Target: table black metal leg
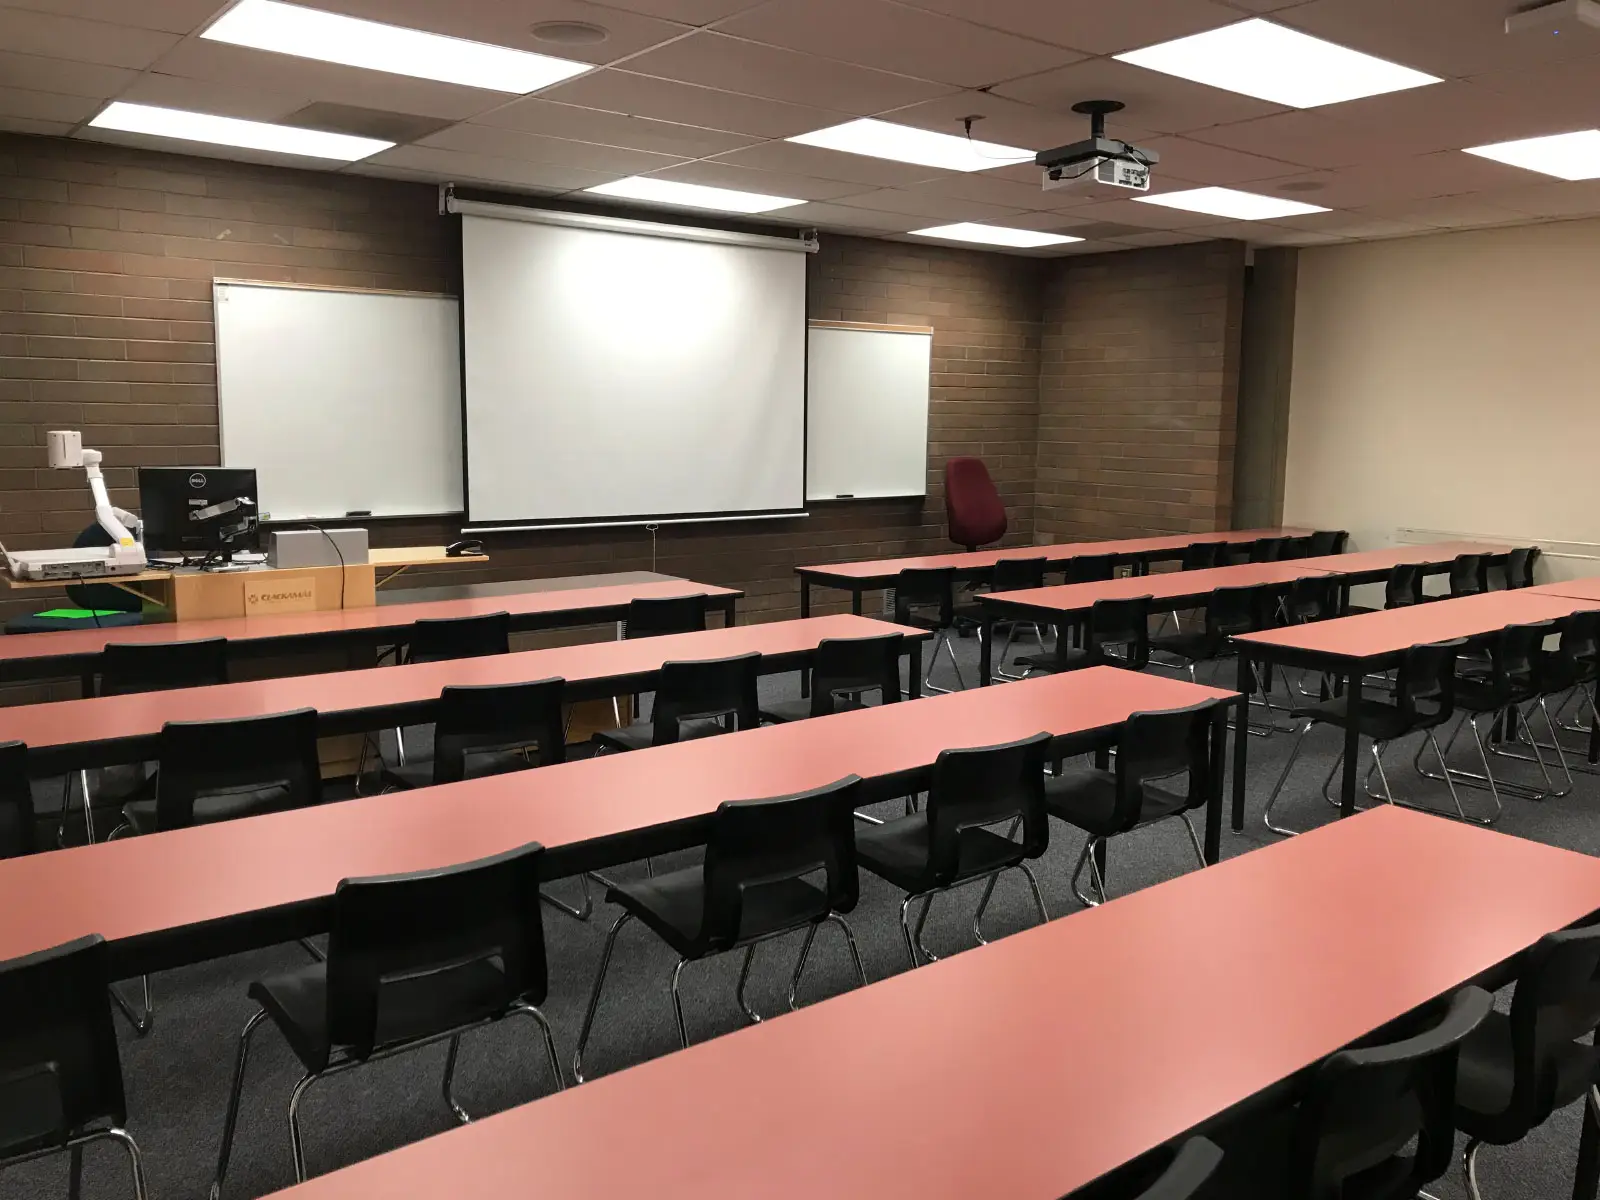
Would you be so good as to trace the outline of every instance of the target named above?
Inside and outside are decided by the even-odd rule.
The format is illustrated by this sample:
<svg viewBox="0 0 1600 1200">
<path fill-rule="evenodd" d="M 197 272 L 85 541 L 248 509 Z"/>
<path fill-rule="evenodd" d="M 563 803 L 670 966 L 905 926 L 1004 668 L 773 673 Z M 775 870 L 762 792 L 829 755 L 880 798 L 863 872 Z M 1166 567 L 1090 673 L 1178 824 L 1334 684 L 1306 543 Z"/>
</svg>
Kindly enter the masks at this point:
<svg viewBox="0 0 1600 1200">
<path fill-rule="evenodd" d="M 724 623 L 725 627 L 733 627 L 736 623 L 736 613 L 737 597 L 729 596 L 726 600 L 723 610 Z"/>
<path fill-rule="evenodd" d="M 1215 865 L 1220 859 L 1220 848 L 1224 801 L 1224 781 L 1227 744 L 1228 717 L 1226 708 L 1219 706 L 1212 727 L 1212 748 L 1209 767 L 1204 840 L 1204 858 L 1208 865 Z"/>
<path fill-rule="evenodd" d="M 1241 694 L 1241 700 L 1237 702 L 1234 724 L 1231 826 L 1235 833 L 1243 831 L 1245 817 L 1247 752 L 1248 734 L 1248 707 L 1251 688 L 1252 669 L 1249 652 L 1243 644 L 1236 643 L 1237 655 L 1237 689 Z"/>
<path fill-rule="evenodd" d="M 861 615 L 863 611 L 862 590 L 858 588 L 851 591 L 851 612 L 856 615 Z"/>
<path fill-rule="evenodd" d="M 979 677 L 981 686 L 989 686 L 992 682 L 992 649 L 994 630 L 994 618 L 986 613 L 981 621 L 979 630 L 980 648 Z"/>
<path fill-rule="evenodd" d="M 1352 669 L 1347 679 L 1346 690 L 1346 722 L 1340 808 L 1341 818 L 1352 816 L 1355 810 L 1360 735 L 1358 719 L 1363 683 L 1362 671 L 1359 665 Z"/>
<path fill-rule="evenodd" d="M 908 642 L 908 673 L 907 694 L 909 699 L 916 699 L 921 697 L 922 680 L 922 642 L 919 638 Z"/>
<path fill-rule="evenodd" d="M 801 575 L 800 582 L 800 590 L 799 617 L 803 619 L 810 617 L 811 600 L 809 579 Z"/>
</svg>

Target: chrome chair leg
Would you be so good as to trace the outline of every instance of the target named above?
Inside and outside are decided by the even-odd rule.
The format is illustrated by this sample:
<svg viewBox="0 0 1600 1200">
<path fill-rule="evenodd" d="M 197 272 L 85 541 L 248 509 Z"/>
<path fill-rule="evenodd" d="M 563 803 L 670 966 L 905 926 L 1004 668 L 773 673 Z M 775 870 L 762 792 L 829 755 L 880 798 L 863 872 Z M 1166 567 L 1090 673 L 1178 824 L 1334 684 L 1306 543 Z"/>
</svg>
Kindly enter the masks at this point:
<svg viewBox="0 0 1600 1200">
<path fill-rule="evenodd" d="M 125 1130 L 119 1127 L 113 1126 L 101 1132 L 100 1136 L 115 1141 L 122 1146 L 128 1156 L 136 1200 L 148 1200 L 148 1190 L 141 1152 L 134 1138 Z"/>
<path fill-rule="evenodd" d="M 835 924 L 840 928 L 845 938 L 848 953 L 861 986 L 866 986 L 868 982 L 853 930 L 842 914 L 830 912 L 825 920 Z"/>
<path fill-rule="evenodd" d="M 807 926 L 795 968 L 792 974 L 788 994 L 788 1005 L 791 1012 L 798 1010 L 797 992 L 818 927 L 815 922 Z"/>
<path fill-rule="evenodd" d="M 557 910 L 581 922 L 587 922 L 593 911 L 593 900 L 589 884 L 588 874 L 579 874 L 583 897 L 581 907 L 574 907 L 543 890 L 540 891 L 540 900 Z"/>
<path fill-rule="evenodd" d="M 912 895 L 905 898 L 900 909 L 900 923 L 906 949 L 907 949 L 910 966 L 914 969 L 920 965 L 915 939 L 912 934 L 909 921 L 909 908 L 917 897 Z"/>
<path fill-rule="evenodd" d="M 1070 882 L 1071 889 L 1075 897 L 1086 907 L 1098 906 L 1107 899 L 1104 880 L 1100 872 L 1098 861 L 1093 852 L 1100 839 L 1091 836 L 1085 844 Z M 1090 868 L 1091 882 L 1099 899 L 1092 898 L 1084 893 L 1079 882 L 1086 864 Z"/>
<path fill-rule="evenodd" d="M 976 942 L 981 945 L 988 945 L 988 940 L 983 934 L 981 928 L 982 918 L 992 895 L 1001 872 L 997 871 L 988 876 L 984 891 L 972 921 L 972 929 Z"/>
<path fill-rule="evenodd" d="M 675 1021 L 682 1049 L 687 1049 L 689 1045 L 686 1023 L 681 1000 L 680 986 L 682 973 L 689 960 L 679 960 L 673 971 L 671 981 L 671 996 Z"/>
<path fill-rule="evenodd" d="M 928 893 L 924 898 L 924 903 L 917 924 L 914 937 L 917 949 L 929 963 L 939 961 L 940 956 L 928 950 L 923 941 L 924 929 L 930 913 L 934 893 Z"/>
<path fill-rule="evenodd" d="M 249 1019 L 240 1035 L 232 1084 L 227 1105 L 216 1171 L 210 1191 L 210 1200 L 219 1200 L 221 1187 L 227 1171 L 237 1120 L 251 1036 L 267 1015 L 265 1009 L 258 1009 Z"/>
<path fill-rule="evenodd" d="M 1278 779 L 1275 784 L 1269 797 L 1263 813 L 1263 820 L 1267 829 L 1283 836 L 1296 836 L 1300 831 L 1274 824 L 1272 820 L 1272 812 L 1281 794 L 1283 788 L 1302 749 L 1304 738 L 1315 722 L 1307 721 L 1298 734 Z"/>
<path fill-rule="evenodd" d="M 1204 868 L 1207 864 L 1203 848 L 1191 821 L 1186 813 L 1181 812 L 1176 815 L 1181 822 L 1187 833 L 1189 842 L 1195 853 L 1199 866 Z"/>
<path fill-rule="evenodd" d="M 1050 919 L 1037 878 L 1031 868 L 1025 863 L 1019 863 L 1018 868 L 1027 880 L 1041 926 L 1048 923 Z"/>
<path fill-rule="evenodd" d="M 1478 1139 L 1469 1139 L 1464 1150 L 1462 1160 L 1464 1183 L 1469 1200 L 1483 1200 L 1477 1178 L 1476 1161 L 1483 1144 Z"/>
<path fill-rule="evenodd" d="M 459 1054 L 461 1035 L 457 1034 L 449 1038 L 445 1067 L 441 1087 L 442 1096 L 458 1123 L 465 1125 L 470 1123 L 472 1118 L 460 1105 L 454 1097 L 452 1088 L 454 1075 Z"/>
<path fill-rule="evenodd" d="M 302 1077 L 291 1094 L 288 1110 L 288 1124 L 296 1183 L 305 1183 L 308 1177 L 302 1136 L 299 1119 L 299 1105 L 310 1085 L 320 1077 L 317 1073 L 311 1072 Z"/>
<path fill-rule="evenodd" d="M 573 1057 L 572 1069 L 575 1082 L 582 1084 L 585 1079 L 582 1063 L 582 1056 L 592 1029 L 604 981 L 619 932 L 631 918 L 631 914 L 624 912 L 616 921 L 608 933 Z"/>
<path fill-rule="evenodd" d="M 736 1001 L 750 1023 L 760 1023 L 763 1019 L 750 1005 L 746 996 L 746 989 L 757 944 L 753 942 L 747 946 L 736 987 Z"/>
<path fill-rule="evenodd" d="M 107 989 L 113 1001 L 129 1022 L 136 1037 L 142 1038 L 148 1035 L 153 1025 L 153 1006 L 150 979 L 147 973 L 141 977 L 144 1009 L 142 1013 L 137 1013 L 112 983 L 108 984 Z"/>
<path fill-rule="evenodd" d="M 524 1002 L 520 1002 L 514 1007 L 519 1011 L 533 1018 L 540 1029 L 549 1068 L 557 1091 L 565 1090 L 566 1082 L 560 1067 L 558 1054 L 550 1022 L 538 1008 Z"/>
<path fill-rule="evenodd" d="M 940 630 L 935 634 L 934 643 L 923 684 L 924 690 L 941 694 L 948 694 L 954 690 L 966 690 L 967 686 L 950 640 L 951 630 Z M 959 689 L 950 689 L 933 684 L 932 679 L 941 648 L 945 652 L 955 673 Z"/>
</svg>

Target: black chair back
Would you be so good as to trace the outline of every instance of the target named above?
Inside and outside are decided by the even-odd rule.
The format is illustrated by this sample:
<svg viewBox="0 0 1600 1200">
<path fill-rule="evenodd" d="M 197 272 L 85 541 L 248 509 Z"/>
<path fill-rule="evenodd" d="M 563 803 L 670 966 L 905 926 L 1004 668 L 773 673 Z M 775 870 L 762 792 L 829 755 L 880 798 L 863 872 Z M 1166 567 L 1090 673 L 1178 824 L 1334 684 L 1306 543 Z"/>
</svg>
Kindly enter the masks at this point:
<svg viewBox="0 0 1600 1200">
<path fill-rule="evenodd" d="M 1008 558 L 996 560 L 990 574 L 989 585 L 991 592 L 1003 592 L 1036 589 L 1044 586 L 1048 559 L 1043 557 L 1031 558 Z"/>
<path fill-rule="evenodd" d="M 1404 651 L 1397 670 L 1394 692 L 1395 706 L 1405 721 L 1408 732 L 1437 727 L 1453 716 L 1455 667 L 1458 654 L 1465 644 L 1463 638 L 1450 641 L 1415 645 Z"/>
<path fill-rule="evenodd" d="M 157 828 L 161 831 L 188 827 L 194 823 L 196 802 L 204 799 L 258 793 L 241 816 L 308 806 L 321 802 L 321 779 L 317 748 L 317 713 L 310 708 L 270 716 L 208 721 L 165 723 L 159 736 L 156 805 Z"/>
<path fill-rule="evenodd" d="M 727 658 L 663 663 L 651 713 L 653 746 L 679 742 L 682 722 L 698 720 L 720 720 L 730 729 L 753 729 L 759 725 L 757 690 L 759 654 L 753 652 Z"/>
<path fill-rule="evenodd" d="M 1216 640 L 1219 647 L 1227 637 L 1256 631 L 1262 626 L 1264 593 L 1260 586 L 1221 587 L 1211 592 L 1206 603 L 1206 627 L 1208 635 Z"/>
<path fill-rule="evenodd" d="M 1391 571 L 1385 586 L 1385 608 L 1390 609 L 1411 606 L 1422 602 L 1423 597 L 1422 588 L 1423 576 L 1421 564 L 1397 564 Z"/>
<path fill-rule="evenodd" d="M 913 609 L 937 608 L 937 628 L 949 628 L 954 622 L 954 570 L 950 568 L 907 568 L 898 573 L 895 586 L 894 607 L 896 623 L 913 624 Z"/>
<path fill-rule="evenodd" d="M 629 602 L 624 628 L 624 636 L 628 639 L 703 631 L 707 626 L 708 596 L 702 593 L 683 596 L 658 598 L 635 598 Z"/>
<path fill-rule="evenodd" d="M 1149 663 L 1149 637 L 1148 626 L 1152 600 L 1151 596 L 1097 600 L 1091 608 L 1085 646 L 1092 663 L 1124 667 L 1136 671 L 1143 670 Z"/>
<path fill-rule="evenodd" d="M 98 695 L 107 696 L 221 684 L 228 682 L 226 638 L 212 638 L 180 642 L 108 643 L 100 655 Z"/>
<path fill-rule="evenodd" d="M 1017 858 L 1039 858 L 1048 847 L 1048 824 L 1045 803 L 1043 770 L 1051 735 L 1042 732 L 1031 737 L 994 746 L 945 750 L 939 754 L 932 772 L 926 811 L 929 830 L 929 867 L 935 887 L 959 881 L 963 842 L 968 832 L 1020 818 L 1022 835 Z"/>
<path fill-rule="evenodd" d="M 1310 556 L 1312 544 L 1312 535 L 1304 535 L 1284 538 L 1278 558 L 1282 560 L 1292 560 Z"/>
<path fill-rule="evenodd" d="M 1521 703 L 1534 698 L 1540 694 L 1542 680 L 1543 646 L 1547 638 L 1556 633 L 1558 626 L 1555 620 L 1510 626 L 1500 631 L 1490 642 L 1491 665 L 1494 690 L 1498 698 L 1496 708 L 1508 703 Z"/>
<path fill-rule="evenodd" d="M 535 843 L 489 858 L 437 870 L 341 881 L 335 891 L 327 952 L 327 1015 L 330 1040 L 363 1060 L 388 1043 L 422 1037 L 500 1015 L 520 999 L 537 1006 L 547 991 L 547 970 L 538 886 L 542 847 Z"/>
<path fill-rule="evenodd" d="M 510 615 L 507 611 L 455 618 L 432 618 L 415 621 L 406 635 L 407 651 L 404 661 L 408 663 L 424 663 L 509 653 Z"/>
<path fill-rule="evenodd" d="M 19 741 L 0 742 L 0 859 L 23 856 L 35 851 L 35 817 L 27 765 L 27 747 Z"/>
<path fill-rule="evenodd" d="M 1488 591 L 1488 565 L 1486 557 L 1476 554 L 1464 554 L 1456 557 L 1452 563 L 1449 575 L 1449 596 L 1458 597 L 1481 594 Z"/>
<path fill-rule="evenodd" d="M 1547 688 L 1568 688 L 1595 682 L 1600 676 L 1600 609 L 1578 611 L 1558 620 L 1560 638 L 1557 650 L 1541 654 L 1541 679 Z"/>
<path fill-rule="evenodd" d="M 471 778 L 473 756 L 537 747 L 540 766 L 565 761 L 565 724 L 562 705 L 565 682 L 561 677 L 526 683 L 447 687 L 442 690 L 435 723 L 433 761 L 433 781 L 436 785 Z"/>
<path fill-rule="evenodd" d="M 1508 555 L 1505 569 L 1506 581 L 1508 589 L 1519 589 L 1533 586 L 1536 564 L 1542 553 L 1541 547 L 1536 546 L 1512 549 Z"/>
<path fill-rule="evenodd" d="M 1111 554 L 1077 556 L 1067 560 L 1064 565 L 1064 582 L 1069 584 L 1110 580 L 1115 576 L 1116 556 Z"/>
<path fill-rule="evenodd" d="M 1493 1005 L 1490 995 L 1470 986 L 1452 996 L 1445 1014 L 1414 1035 L 1388 1044 L 1339 1051 L 1316 1068 L 1290 1136 L 1288 1194 L 1308 1200 L 1336 1200 L 1357 1194 L 1365 1200 L 1408 1200 L 1448 1170 L 1453 1159 L 1455 1078 L 1460 1044 L 1485 1018 Z M 1408 1158 L 1400 1154 L 1415 1139 L 1415 1149 Z"/>
<path fill-rule="evenodd" d="M 120 1127 L 127 1120 L 120 1059 L 107 990 L 109 964 L 106 944 L 100 936 L 92 935 L 0 964 L 0 1062 L 0 1159 L 60 1144 L 92 1122 L 107 1121 Z"/>
<path fill-rule="evenodd" d="M 1065 1200 L 1192 1200 L 1217 1170 L 1223 1159 L 1223 1152 L 1218 1146 L 1204 1137 L 1192 1136 L 1179 1146 L 1162 1147 L 1070 1194 Z"/>
<path fill-rule="evenodd" d="M 1210 542 L 1195 542 L 1185 547 L 1179 568 L 1185 571 L 1215 568 L 1221 564 L 1221 557 L 1225 547 L 1222 543 Z"/>
<path fill-rule="evenodd" d="M 825 639 L 818 643 L 812 670 L 811 716 L 825 716 L 845 708 L 861 707 L 861 694 L 871 692 L 880 692 L 882 704 L 900 701 L 899 665 L 905 634 L 892 633 L 864 638 Z"/>
<path fill-rule="evenodd" d="M 1113 820 L 1117 833 L 1130 831 L 1141 823 L 1146 786 L 1181 775 L 1187 776 L 1187 809 L 1203 806 L 1206 802 L 1211 759 L 1211 729 L 1218 701 L 1209 700 L 1179 709 L 1133 713 L 1124 724 L 1119 736 L 1115 761 L 1116 799 Z"/>
<path fill-rule="evenodd" d="M 1344 553 L 1348 542 L 1349 534 L 1344 530 L 1320 530 L 1312 533 L 1308 556 L 1317 557 Z"/>
<path fill-rule="evenodd" d="M 1301 624 L 1333 618 L 1339 616 L 1341 584 L 1335 576 L 1311 576 L 1295 580 L 1291 583 L 1285 597 L 1284 611 L 1288 624 Z"/>
<path fill-rule="evenodd" d="M 1247 561 L 1253 563 L 1267 563 L 1277 561 L 1281 558 L 1287 539 L 1283 537 L 1265 537 L 1257 539 L 1249 545 Z"/>
<path fill-rule="evenodd" d="M 862 780 L 853 775 L 823 787 L 779 798 L 724 802 L 717 808 L 707 840 L 704 864 L 705 900 L 699 940 L 707 953 L 724 950 L 751 939 L 823 919 L 831 912 L 849 913 L 859 898 L 853 811 Z M 820 888 L 797 888 L 793 885 L 821 875 Z"/>
</svg>

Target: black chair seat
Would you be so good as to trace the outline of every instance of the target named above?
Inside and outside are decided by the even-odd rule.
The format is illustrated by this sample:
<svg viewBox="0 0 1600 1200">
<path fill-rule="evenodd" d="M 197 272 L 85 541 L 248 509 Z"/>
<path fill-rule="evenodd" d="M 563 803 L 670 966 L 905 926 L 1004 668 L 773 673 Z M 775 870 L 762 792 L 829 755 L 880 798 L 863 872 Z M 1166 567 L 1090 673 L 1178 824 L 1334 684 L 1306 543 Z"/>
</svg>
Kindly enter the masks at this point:
<svg viewBox="0 0 1600 1200">
<path fill-rule="evenodd" d="M 1295 1125 L 1293 1108 L 1261 1116 L 1241 1129 L 1212 1137 L 1223 1149 L 1223 1160 L 1216 1173 L 1198 1193 L 1201 1200 L 1282 1200 L 1291 1194 L 1290 1167 Z M 1387 1157 L 1375 1165 L 1347 1178 L 1341 1200 L 1385 1200 L 1398 1195 L 1410 1171 L 1410 1157 Z M 1329 1158 L 1345 1158 L 1347 1149 L 1360 1153 L 1370 1145 L 1370 1133 L 1355 1127 L 1341 1131 L 1331 1131 L 1321 1144 Z"/>
<path fill-rule="evenodd" d="M 896 624 L 937 632 L 949 627 L 942 622 L 937 612 L 932 613 L 922 612 L 912 609 L 902 617 L 896 616 Z"/>
<path fill-rule="evenodd" d="M 536 760 L 531 760 L 519 750 L 473 753 L 468 760 L 469 768 L 465 777 L 473 779 L 516 772 L 530 768 Z M 408 762 L 403 765 L 385 765 L 380 774 L 382 785 L 405 789 L 412 789 L 430 786 L 434 783 L 434 763 L 430 760 Z"/>
<path fill-rule="evenodd" d="M 697 958 L 705 953 L 702 931 L 706 888 L 701 864 L 634 882 L 619 884 L 608 889 L 607 900 L 632 913 L 682 957 Z M 800 878 L 788 878 L 746 890 L 741 915 L 738 943 L 804 927 L 830 911 L 827 893 Z"/>
<path fill-rule="evenodd" d="M 760 714 L 763 720 L 778 723 L 784 723 L 806 719 L 812 715 L 812 702 L 808 699 L 790 700 L 768 702 L 761 707 Z M 864 704 L 842 700 L 835 704 L 835 712 L 855 711 L 870 707 Z"/>
<path fill-rule="evenodd" d="M 1090 652 L 1082 648 L 1064 647 L 1055 653 L 1017 656 L 1015 663 L 1026 670 L 1043 673 L 1063 672 L 1082 669 L 1095 664 Z"/>
<path fill-rule="evenodd" d="M 1378 741 L 1390 741 L 1419 727 L 1413 718 L 1409 718 L 1392 704 L 1363 697 L 1360 702 L 1357 715 L 1358 733 Z M 1341 697 L 1293 710 L 1292 717 L 1311 719 L 1343 729 L 1348 725 L 1346 701 Z"/>
<path fill-rule="evenodd" d="M 456 967 L 419 975 L 412 979 L 386 983 L 378 1009 L 374 1045 L 378 1049 L 430 1035 L 442 1026 L 462 1026 L 502 1013 L 507 984 L 502 971 L 483 958 Z M 267 1011 L 308 1071 L 325 1070 L 334 1048 L 328 1033 L 327 963 L 318 962 L 252 983 L 247 994 Z M 450 1014 L 449 1021 L 441 1021 L 441 1014 Z"/>
<path fill-rule="evenodd" d="M 1096 837 L 1111 837 L 1125 831 L 1117 819 L 1118 787 L 1116 775 L 1108 770 L 1079 771 L 1063 776 L 1047 776 L 1045 780 L 1045 802 L 1048 813 Z M 1146 825 L 1184 811 L 1191 805 L 1185 795 L 1146 783 L 1142 785 L 1142 799 L 1139 810 L 1138 825 Z"/>
<path fill-rule="evenodd" d="M 918 893 L 934 885 L 929 869 L 931 850 L 928 819 L 925 812 L 856 830 L 857 858 L 872 871 L 895 887 L 911 893 Z M 1024 845 L 984 829 L 967 829 L 961 837 L 957 878 L 968 879 L 1017 865 L 1026 858 Z"/>
<path fill-rule="evenodd" d="M 1160 652 L 1195 661 L 1206 661 L 1223 655 L 1231 650 L 1230 644 L 1206 631 L 1196 630 L 1152 637 L 1150 641 L 1151 652 Z"/>
<path fill-rule="evenodd" d="M 1456 1099 L 1459 1125 L 1467 1134 L 1492 1142 L 1518 1141 L 1527 1132 L 1516 1122 L 1502 1132 L 1497 1131 L 1495 1118 L 1506 1111 L 1511 1104 L 1516 1071 L 1511 1021 L 1507 1013 L 1495 1011 L 1463 1042 L 1458 1065 Z M 1600 1048 L 1576 1042 L 1565 1042 L 1551 1049 L 1554 1082 L 1554 1108 L 1561 1108 L 1580 1098 L 1600 1074 Z M 1595 1028 L 1595 1012 L 1588 1008 L 1586 1017 L 1573 1011 L 1573 1026 L 1580 1034 Z"/>
<path fill-rule="evenodd" d="M 650 748 L 654 745 L 654 727 L 652 721 L 640 721 L 619 729 L 599 731 L 594 734 L 595 740 L 615 750 L 628 751 Z M 718 720 L 690 721 L 681 722 L 679 741 L 689 741 L 726 732 L 725 726 Z"/>
<path fill-rule="evenodd" d="M 206 824 L 277 811 L 295 806 L 289 787 L 280 784 L 220 792 L 197 797 L 194 804 L 193 824 Z M 142 835 L 158 830 L 157 800 L 151 799 L 131 802 L 123 805 L 123 815 L 134 833 Z"/>
</svg>

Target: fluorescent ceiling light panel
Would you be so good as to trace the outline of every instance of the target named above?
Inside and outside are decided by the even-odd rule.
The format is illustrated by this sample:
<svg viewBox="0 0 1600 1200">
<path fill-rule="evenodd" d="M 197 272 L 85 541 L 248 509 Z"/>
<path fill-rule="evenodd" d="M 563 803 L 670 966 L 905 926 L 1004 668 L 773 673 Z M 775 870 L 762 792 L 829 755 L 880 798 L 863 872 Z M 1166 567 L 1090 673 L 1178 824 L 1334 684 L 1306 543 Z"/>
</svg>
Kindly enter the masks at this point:
<svg viewBox="0 0 1600 1200">
<path fill-rule="evenodd" d="M 791 142 L 855 154 L 962 172 L 972 172 L 1034 161 L 1034 151 L 905 126 L 869 118 L 864 118 L 786 139 Z"/>
<path fill-rule="evenodd" d="M 644 176 L 635 176 L 586 189 L 589 193 L 670 205 L 736 213 L 760 213 L 802 204 L 802 200 L 686 183 Z"/>
<path fill-rule="evenodd" d="M 1600 131 L 1592 129 L 1468 148 L 1464 152 L 1488 159 L 1567 180 L 1584 180 L 1600 178 Z"/>
<path fill-rule="evenodd" d="M 311 59 L 514 94 L 529 93 L 592 69 L 592 65 L 505 47 L 455 38 L 270 0 L 244 0 L 207 28 L 202 38 Z"/>
<path fill-rule="evenodd" d="M 1079 242 L 1086 240 L 1080 237 L 972 223 L 957 223 L 911 231 L 913 236 L 918 236 L 1015 248 L 1037 248 Z"/>
<path fill-rule="evenodd" d="M 1331 211 L 1327 207 L 1220 187 L 1207 187 L 1196 189 L 1134 198 L 1141 202 L 1244 221 L 1270 219 Z"/>
<path fill-rule="evenodd" d="M 1262 19 L 1256 18 L 1190 36 L 1113 56 L 1118 60 L 1203 84 L 1296 108 L 1309 108 L 1441 82 L 1437 77 L 1328 42 Z"/>
<path fill-rule="evenodd" d="M 392 148 L 395 143 L 381 140 L 118 101 L 112 103 L 88 124 L 92 127 L 264 151 L 349 162 Z"/>
</svg>

